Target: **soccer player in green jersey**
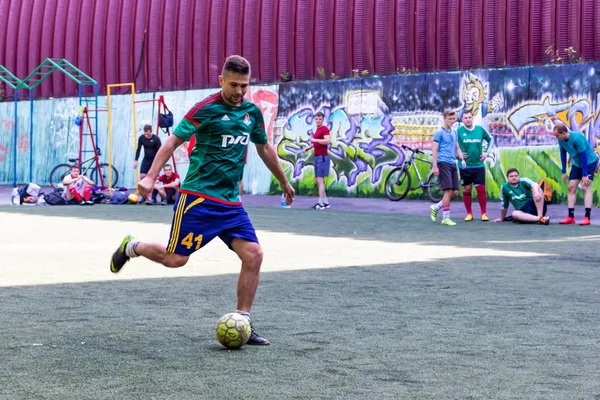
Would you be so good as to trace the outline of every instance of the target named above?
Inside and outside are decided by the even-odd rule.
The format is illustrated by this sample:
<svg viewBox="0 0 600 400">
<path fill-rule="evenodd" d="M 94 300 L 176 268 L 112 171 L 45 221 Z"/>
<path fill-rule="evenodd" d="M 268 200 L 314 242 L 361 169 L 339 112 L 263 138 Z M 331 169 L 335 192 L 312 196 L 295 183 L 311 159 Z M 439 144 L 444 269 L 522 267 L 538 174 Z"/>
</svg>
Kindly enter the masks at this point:
<svg viewBox="0 0 600 400">
<path fill-rule="evenodd" d="M 563 182 L 567 181 L 566 167 L 567 165 L 567 154 L 570 155 L 572 162 L 571 170 L 568 179 L 568 216 L 563 219 L 559 224 L 575 224 L 574 212 L 577 194 L 577 189 L 580 182 L 584 195 L 585 218 L 578 224 L 583 225 L 591 225 L 591 210 L 593 199 L 593 194 L 591 190 L 591 183 L 598 165 L 598 157 L 592 148 L 585 136 L 577 132 L 570 131 L 564 124 L 560 123 L 554 126 L 553 132 L 558 141 L 560 151 L 562 170 L 562 176 Z"/>
<path fill-rule="evenodd" d="M 500 217 L 492 222 L 500 222 L 505 221 L 507 211 L 510 204 L 512 204 L 515 210 L 512 214 L 513 219 L 519 222 L 526 223 L 538 223 L 548 225 L 550 222 L 550 218 L 546 216 L 546 208 L 543 191 L 537 183 L 527 178 L 520 178 L 517 168 L 510 168 L 507 172 L 507 181 L 502 185 L 501 189 L 502 207 Z"/>
<path fill-rule="evenodd" d="M 252 224 L 240 201 L 238 185 L 242 176 L 247 145 L 250 140 L 255 144 L 260 157 L 279 182 L 285 195 L 287 204 L 291 204 L 295 194 L 280 165 L 276 151 L 268 141 L 262 113 L 256 105 L 244 99 L 250 80 L 250 66 L 247 60 L 239 56 L 231 56 L 226 60 L 219 81 L 222 90 L 198 103 L 188 112 L 156 155 L 153 163 L 145 178 L 138 183 L 138 188 L 142 196 L 147 196 L 152 190 L 160 170 L 179 146 L 195 136 L 195 144 L 190 156 L 190 166 L 174 207 L 174 214 L 169 242 L 166 248 L 160 244 L 136 241 L 132 236 L 127 236 L 113 255 L 111 261 L 111 272 L 118 273 L 130 258 L 141 256 L 170 268 L 177 268 L 186 265 L 190 255 L 204 246 L 217 236 L 241 259 L 242 264 L 237 286 L 237 312 L 250 318 L 250 312 L 258 285 L 263 253 Z M 252 325 L 252 332 L 248 345 L 269 345 L 270 341 L 259 336 Z"/>
<path fill-rule="evenodd" d="M 473 115 L 471 111 L 467 110 L 463 112 L 462 121 L 464 125 L 459 127 L 457 131 L 459 147 L 465 156 L 466 168 L 460 168 L 461 183 L 463 187 L 463 200 L 467 214 L 465 221 L 473 221 L 472 206 L 472 188 L 474 183 L 481 212 L 481 221 L 489 221 L 486 208 L 487 204 L 485 180 L 486 176 L 484 161 L 487 155 L 483 152 L 483 141 L 487 141 L 487 150 L 491 147 L 493 140 L 492 136 L 481 126 L 473 124 Z"/>
</svg>

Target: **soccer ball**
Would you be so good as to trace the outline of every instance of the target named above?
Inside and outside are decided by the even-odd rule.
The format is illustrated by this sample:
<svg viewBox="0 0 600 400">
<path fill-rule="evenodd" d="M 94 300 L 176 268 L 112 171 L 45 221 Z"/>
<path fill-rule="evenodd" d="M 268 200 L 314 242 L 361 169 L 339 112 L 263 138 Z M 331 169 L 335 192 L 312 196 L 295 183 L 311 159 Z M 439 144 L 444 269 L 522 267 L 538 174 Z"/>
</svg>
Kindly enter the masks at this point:
<svg viewBox="0 0 600 400">
<path fill-rule="evenodd" d="M 137 204 L 139 201 L 139 196 L 136 194 L 130 194 L 128 197 L 129 202 L 132 204 Z"/>
<path fill-rule="evenodd" d="M 216 338 L 222 345 L 228 348 L 239 348 L 248 342 L 251 334 L 251 328 L 249 319 L 241 314 L 235 313 L 229 313 L 219 319 L 216 325 Z"/>
</svg>

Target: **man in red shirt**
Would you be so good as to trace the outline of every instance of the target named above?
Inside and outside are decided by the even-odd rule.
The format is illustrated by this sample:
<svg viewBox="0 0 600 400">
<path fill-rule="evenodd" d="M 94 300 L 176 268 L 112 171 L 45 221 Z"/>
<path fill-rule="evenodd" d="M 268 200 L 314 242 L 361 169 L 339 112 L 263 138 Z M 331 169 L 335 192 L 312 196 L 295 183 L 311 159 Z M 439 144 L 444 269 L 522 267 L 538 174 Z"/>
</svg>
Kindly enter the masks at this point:
<svg viewBox="0 0 600 400">
<path fill-rule="evenodd" d="M 152 203 L 157 204 L 157 195 L 160 195 L 162 201 L 162 205 L 173 204 L 175 203 L 175 198 L 180 186 L 180 178 L 178 174 L 174 172 L 171 165 L 167 164 L 164 167 L 164 174 L 157 179 L 152 195 Z"/>
<path fill-rule="evenodd" d="M 331 142 L 330 137 L 330 132 L 327 126 L 323 125 L 324 121 L 324 114 L 318 111 L 315 115 L 316 130 L 313 136 L 308 139 L 314 144 L 306 150 L 314 147 L 314 171 L 319 194 L 319 202 L 311 208 L 318 210 L 330 209 L 330 205 L 326 196 L 324 181 L 324 177 L 329 176 L 330 162 L 330 158 L 328 154 L 328 146 Z"/>
</svg>

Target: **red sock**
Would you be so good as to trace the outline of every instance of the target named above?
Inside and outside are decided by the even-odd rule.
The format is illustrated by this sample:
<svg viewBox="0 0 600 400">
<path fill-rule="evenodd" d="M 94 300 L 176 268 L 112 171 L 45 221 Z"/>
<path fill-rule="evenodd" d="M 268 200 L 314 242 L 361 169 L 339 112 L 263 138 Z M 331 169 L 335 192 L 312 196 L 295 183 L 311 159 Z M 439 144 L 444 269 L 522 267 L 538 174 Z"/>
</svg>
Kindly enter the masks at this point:
<svg viewBox="0 0 600 400">
<path fill-rule="evenodd" d="M 85 186 L 84 191 L 84 197 L 85 201 L 89 201 L 91 193 L 91 188 L 89 186 Z"/>
<path fill-rule="evenodd" d="M 76 200 L 80 202 L 82 201 L 82 199 L 80 195 L 77 191 L 76 188 L 73 187 L 69 189 L 71 193 L 75 199 Z"/>
<path fill-rule="evenodd" d="M 471 191 L 465 192 L 467 191 L 463 191 L 463 200 L 466 210 L 467 214 L 472 214 L 472 195 Z"/>
<path fill-rule="evenodd" d="M 487 213 L 486 209 L 487 203 L 486 190 L 486 186 L 484 185 L 478 185 L 480 186 L 476 186 L 477 196 L 481 211 L 482 215 Z"/>
</svg>

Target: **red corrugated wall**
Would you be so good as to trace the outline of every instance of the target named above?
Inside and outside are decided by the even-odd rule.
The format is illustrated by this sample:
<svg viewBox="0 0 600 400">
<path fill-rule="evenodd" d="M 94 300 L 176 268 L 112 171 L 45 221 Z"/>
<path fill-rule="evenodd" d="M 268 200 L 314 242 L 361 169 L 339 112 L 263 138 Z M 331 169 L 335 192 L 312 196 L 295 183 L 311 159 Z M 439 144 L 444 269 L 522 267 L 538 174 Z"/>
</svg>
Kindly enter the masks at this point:
<svg viewBox="0 0 600 400">
<path fill-rule="evenodd" d="M 393 24 L 396 44 L 395 48 L 396 50 L 395 64 L 396 70 L 401 71 L 404 69 L 412 69 L 417 68 L 420 64 L 425 70 L 427 52 L 426 33 L 425 25 L 427 20 L 426 8 L 423 3 L 421 7 L 417 8 L 417 0 L 396 0 L 395 24 Z M 392 35 L 388 26 L 387 31 Z"/>
<path fill-rule="evenodd" d="M 276 72 L 276 76 L 280 78 L 286 73 L 291 78 L 295 78 L 295 17 L 295 10 L 296 0 L 279 0 L 279 9 L 276 30 L 278 39 L 277 44 L 277 51 L 273 53 L 276 57 L 277 67 Z"/>
<path fill-rule="evenodd" d="M 249 60 L 252 70 L 252 75 L 257 78 L 260 71 L 260 45 L 261 23 L 261 4 L 260 0 L 245 0 L 244 5 L 242 48 L 241 55 Z"/>
<path fill-rule="evenodd" d="M 459 60 L 461 69 L 480 68 L 483 64 L 483 58 L 484 40 L 483 35 L 484 31 L 483 26 L 484 20 L 483 5 L 480 0 L 461 0 L 460 5 L 459 25 L 460 31 L 460 48 L 459 52 L 460 56 Z"/>
<path fill-rule="evenodd" d="M 315 9 L 315 30 L 314 47 L 315 67 L 314 76 L 318 77 L 318 69 L 322 68 L 326 77 L 329 77 L 334 70 L 333 35 L 335 23 L 334 18 L 334 9 L 331 5 L 331 0 L 316 0 Z"/>
<path fill-rule="evenodd" d="M 374 48 L 375 44 L 374 35 L 374 17 L 375 11 L 374 6 L 375 4 L 373 0 L 355 0 L 354 6 L 353 27 L 354 25 L 352 45 L 353 53 L 353 69 L 361 72 L 366 70 L 370 73 L 374 73 Z"/>
<path fill-rule="evenodd" d="M 65 38 L 65 58 L 70 62 L 76 66 L 79 66 L 78 59 L 78 29 L 82 5 L 81 4 L 82 0 L 58 0 L 64 3 L 68 2 L 67 15 Z M 75 96 L 77 93 L 77 85 L 69 79 L 65 79 L 65 96 Z M 37 61 L 33 65 L 30 60 L 30 68 L 34 68 L 38 63 Z M 89 70 L 83 72 L 89 73 Z M 102 87 L 101 91 L 105 91 Z"/>
<path fill-rule="evenodd" d="M 171 61 L 176 67 L 176 89 L 187 89 L 191 87 L 192 65 L 193 54 L 190 50 L 192 45 L 192 36 L 193 12 L 194 6 L 192 0 L 185 0 L 180 2 L 177 23 L 177 29 L 176 46 L 172 46 L 176 50 Z"/>
<path fill-rule="evenodd" d="M 373 23 L 374 25 L 374 73 L 383 75 L 395 72 L 395 30 L 390 28 L 395 26 L 395 2 L 387 0 L 375 0 L 375 10 Z"/>
<path fill-rule="evenodd" d="M 334 44 L 334 72 L 339 76 L 350 76 L 354 65 L 352 36 L 353 28 L 353 12 L 354 0 L 335 0 L 334 24 L 334 31 L 332 39 Z M 329 4 L 334 4 L 333 1 Z"/>
<path fill-rule="evenodd" d="M 106 93 L 106 84 L 134 82 L 138 91 L 216 87 L 225 56 L 239 53 L 251 61 L 254 78 L 261 83 L 280 81 L 284 73 L 293 79 L 318 79 L 321 67 L 327 79 L 333 74 L 348 78 L 356 70 L 379 74 L 387 74 L 408 69 L 421 71 L 448 70 L 549 63 L 555 54 L 545 50 L 556 50 L 563 59 L 567 57 L 565 49 L 572 47 L 576 52 L 574 58 L 582 57 L 588 61 L 600 60 L 600 0 L 0 0 L 0 63 L 22 79 L 47 57 L 65 58 L 99 82 L 100 93 Z M 71 96 L 77 94 L 77 87 L 66 77 L 56 74 L 33 93 L 37 96 Z M 8 98 L 13 92 L 4 89 Z"/>
<path fill-rule="evenodd" d="M 295 60 L 295 67 L 296 79 L 309 79 L 315 76 L 314 58 L 315 18 L 314 10 L 315 8 L 315 0 L 297 0 L 296 17 L 295 26 L 297 27 L 295 36 L 296 40 L 294 60 Z"/>
</svg>

